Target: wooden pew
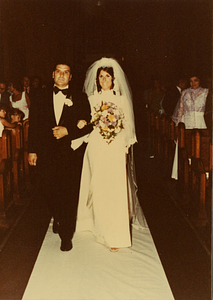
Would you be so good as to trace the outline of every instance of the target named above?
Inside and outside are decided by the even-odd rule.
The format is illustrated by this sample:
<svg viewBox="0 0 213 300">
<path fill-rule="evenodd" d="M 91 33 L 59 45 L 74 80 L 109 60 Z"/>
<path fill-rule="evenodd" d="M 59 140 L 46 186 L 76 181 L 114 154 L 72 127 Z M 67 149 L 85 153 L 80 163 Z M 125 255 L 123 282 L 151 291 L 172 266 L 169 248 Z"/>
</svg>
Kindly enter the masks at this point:
<svg viewBox="0 0 213 300">
<path fill-rule="evenodd" d="M 3 130 L 2 137 L 0 137 L 0 217 L 5 219 L 6 215 L 6 210 L 10 205 L 12 201 L 12 146 L 11 131 L 5 130 Z"/>
<path fill-rule="evenodd" d="M 15 204 L 24 204 L 22 203 L 21 194 L 21 190 L 24 186 L 24 179 L 25 181 L 24 172 L 24 161 L 23 140 L 23 129 L 21 125 L 17 125 L 14 129 L 11 130 L 12 140 L 12 154 L 13 174 L 13 199 Z"/>
<path fill-rule="evenodd" d="M 168 147 L 168 161 L 170 165 L 172 165 L 174 157 L 175 151 L 176 142 L 175 144 L 176 134 L 175 136 L 176 128 L 175 123 L 169 118 L 167 123 L 168 129 L 166 129 L 166 136 Z"/>
<path fill-rule="evenodd" d="M 175 137 L 175 123 L 168 117 L 164 115 L 161 115 L 160 118 L 160 140 L 159 142 L 160 144 L 158 148 L 160 149 L 160 156 L 163 162 L 171 166 L 172 162 L 173 162 L 175 147 L 175 141 L 174 143 Z"/>
<path fill-rule="evenodd" d="M 192 142 L 193 152 L 191 168 L 192 172 L 191 183 L 193 195 L 194 203 L 192 203 L 196 206 L 197 218 L 197 225 L 205 226 L 207 222 L 211 220 L 211 214 L 212 192 L 212 142 L 211 137 L 207 129 L 193 129 L 193 138 Z"/>
<path fill-rule="evenodd" d="M 183 196 L 185 200 L 189 201 L 190 195 L 190 187 L 189 182 L 190 184 L 191 168 L 191 161 L 193 153 L 192 150 L 192 129 L 185 129 L 185 124 L 181 122 L 178 125 L 178 181 L 181 188 L 183 192 Z"/>
<path fill-rule="evenodd" d="M 172 162 L 174 157 L 175 144 L 174 139 L 175 141 L 175 123 L 169 118 L 164 115 L 154 114 L 152 111 L 149 115 L 150 129 L 150 154 L 154 156 L 158 156 L 163 162 L 169 163 L 170 166 Z"/>
<path fill-rule="evenodd" d="M 29 172 L 28 155 L 28 139 L 29 123 L 29 119 L 26 119 L 23 123 L 23 141 L 24 157 L 24 165 L 25 179 L 28 183 L 29 180 Z"/>
</svg>

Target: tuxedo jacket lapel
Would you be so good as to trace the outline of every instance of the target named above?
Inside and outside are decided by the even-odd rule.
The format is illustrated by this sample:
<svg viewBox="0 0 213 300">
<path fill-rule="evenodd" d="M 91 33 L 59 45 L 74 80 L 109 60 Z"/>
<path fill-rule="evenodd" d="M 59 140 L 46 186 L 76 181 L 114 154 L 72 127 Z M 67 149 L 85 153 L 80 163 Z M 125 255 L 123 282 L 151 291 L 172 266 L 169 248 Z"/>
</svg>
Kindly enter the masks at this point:
<svg viewBox="0 0 213 300">
<path fill-rule="evenodd" d="M 63 126 L 64 123 L 67 119 L 68 118 L 70 117 L 70 112 L 72 108 L 72 107 L 67 106 L 69 105 L 64 104 L 64 105 L 61 116 L 59 121 L 59 125 L 62 126 Z M 67 93 L 66 99 L 70 99 L 71 95 L 71 90 L 68 90 L 68 95 Z"/>
<path fill-rule="evenodd" d="M 48 106 L 50 121 L 49 123 L 52 128 L 57 125 L 56 122 L 54 109 L 53 100 L 53 92 L 51 89 L 49 92 L 48 98 L 48 102 L 49 100 Z"/>
<path fill-rule="evenodd" d="M 67 111 L 68 106 L 64 104 L 61 116 L 59 122 L 58 126 L 59 124 L 59 126 L 63 126 L 64 123 L 66 119 Z"/>
</svg>

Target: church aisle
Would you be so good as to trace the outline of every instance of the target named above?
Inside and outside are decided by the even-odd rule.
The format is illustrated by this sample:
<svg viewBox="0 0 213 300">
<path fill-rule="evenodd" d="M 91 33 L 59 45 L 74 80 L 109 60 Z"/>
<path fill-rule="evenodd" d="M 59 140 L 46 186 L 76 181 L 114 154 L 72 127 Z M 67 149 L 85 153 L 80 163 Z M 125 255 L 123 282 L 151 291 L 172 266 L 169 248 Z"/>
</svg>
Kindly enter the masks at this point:
<svg viewBox="0 0 213 300">
<path fill-rule="evenodd" d="M 96 243 L 95 239 L 90 232 L 79 232 L 75 234 L 73 241 L 73 250 L 66 253 L 59 252 L 60 242 L 57 235 L 52 234 L 52 225 L 51 222 L 49 228 L 27 287 L 22 300 L 32 300 L 39 299 L 52 300 L 67 299 L 71 300 L 84 299 L 88 300 L 91 299 L 97 300 L 134 299 L 146 300 L 150 299 L 157 300 L 170 300 L 174 299 L 171 291 L 148 228 L 137 230 L 133 228 L 132 233 L 133 239 L 131 248 L 124 248 L 115 253 L 110 252 L 108 248 L 103 245 Z"/>
</svg>

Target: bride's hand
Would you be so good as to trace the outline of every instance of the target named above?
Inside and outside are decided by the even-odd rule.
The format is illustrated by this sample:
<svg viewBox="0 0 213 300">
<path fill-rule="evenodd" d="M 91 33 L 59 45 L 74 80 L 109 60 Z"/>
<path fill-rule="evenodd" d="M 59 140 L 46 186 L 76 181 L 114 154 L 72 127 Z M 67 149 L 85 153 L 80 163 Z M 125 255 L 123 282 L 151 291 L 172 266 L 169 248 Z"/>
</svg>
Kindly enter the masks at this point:
<svg viewBox="0 0 213 300">
<path fill-rule="evenodd" d="M 87 124 L 88 123 L 84 120 L 79 120 L 77 124 L 77 127 L 80 129 L 84 128 Z"/>
</svg>

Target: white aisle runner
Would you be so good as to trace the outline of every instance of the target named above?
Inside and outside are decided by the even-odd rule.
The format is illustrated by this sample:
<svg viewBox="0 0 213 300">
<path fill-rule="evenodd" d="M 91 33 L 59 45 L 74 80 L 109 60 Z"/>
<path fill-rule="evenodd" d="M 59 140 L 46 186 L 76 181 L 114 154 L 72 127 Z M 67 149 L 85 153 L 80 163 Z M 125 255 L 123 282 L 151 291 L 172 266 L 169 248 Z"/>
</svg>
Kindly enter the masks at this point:
<svg viewBox="0 0 213 300">
<path fill-rule="evenodd" d="M 113 300 L 174 300 L 173 296 L 166 277 L 157 252 L 152 238 L 148 228 L 139 230 L 132 228 L 133 232 L 133 244 L 131 248 L 125 249 L 121 249 L 115 253 L 110 252 L 108 248 L 96 242 L 91 232 L 79 232 L 75 234 L 73 241 L 74 248 L 68 252 L 64 252 L 60 251 L 60 240 L 58 235 L 52 233 L 52 221 L 51 221 L 45 238 L 26 289 L 22 300 Z"/>
</svg>

